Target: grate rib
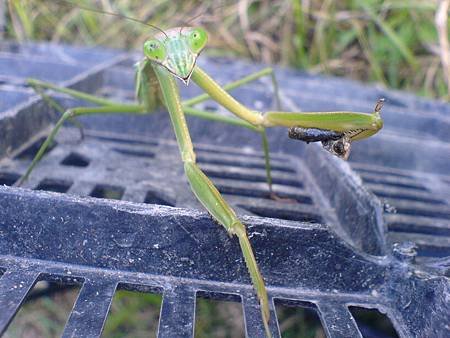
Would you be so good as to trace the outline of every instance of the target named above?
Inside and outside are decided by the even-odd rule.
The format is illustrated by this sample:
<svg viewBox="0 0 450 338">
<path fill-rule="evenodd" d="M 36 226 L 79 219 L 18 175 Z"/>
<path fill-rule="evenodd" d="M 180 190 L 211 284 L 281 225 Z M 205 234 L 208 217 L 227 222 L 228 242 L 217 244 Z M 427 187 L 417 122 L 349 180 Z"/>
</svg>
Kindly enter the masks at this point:
<svg viewBox="0 0 450 338">
<path fill-rule="evenodd" d="M 37 280 L 39 273 L 35 271 L 15 270 L 7 270 L 0 279 L 0 336 L 4 333 L 25 299 L 28 293 L 32 288 Z"/>
<path fill-rule="evenodd" d="M 245 326 L 246 334 L 246 338 L 250 338 L 265 337 L 264 325 L 262 321 L 260 308 L 257 299 L 252 295 L 247 295 L 243 297 L 243 305 Z M 278 338 L 280 337 L 277 318 L 274 309 L 273 303 L 269 299 L 270 313 L 271 319 L 269 324 L 270 328 L 273 338 Z"/>
<path fill-rule="evenodd" d="M 338 303 L 329 303 L 321 302 L 317 304 L 323 325 L 328 337 L 333 338 L 363 338 L 354 319 L 349 310 L 345 305 Z"/>
<path fill-rule="evenodd" d="M 88 337 L 92 338 L 101 336 L 103 328 L 117 285 L 117 283 L 99 280 L 99 281 L 86 280 L 82 287 L 79 295 L 66 325 L 62 336 L 63 338 L 80 337 Z"/>
<path fill-rule="evenodd" d="M 194 332 L 194 328 L 196 296 L 193 290 L 182 287 L 177 287 L 175 288 L 164 292 L 158 331 L 158 338 L 185 337 L 193 337 Z"/>
</svg>

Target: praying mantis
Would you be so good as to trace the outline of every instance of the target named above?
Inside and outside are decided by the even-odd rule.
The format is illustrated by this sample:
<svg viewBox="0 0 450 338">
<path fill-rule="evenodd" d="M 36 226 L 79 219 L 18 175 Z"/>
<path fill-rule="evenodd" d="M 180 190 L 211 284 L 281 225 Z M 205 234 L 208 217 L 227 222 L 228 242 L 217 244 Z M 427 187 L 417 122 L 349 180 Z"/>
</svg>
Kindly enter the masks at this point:
<svg viewBox="0 0 450 338">
<path fill-rule="evenodd" d="M 28 83 L 52 106 L 63 113 L 38 151 L 27 170 L 16 185 L 21 185 L 29 176 L 44 154 L 58 132 L 66 121 L 83 115 L 125 113 L 142 115 L 154 113 L 159 106 L 165 107 L 169 113 L 187 179 L 194 194 L 215 221 L 224 227 L 230 236 L 236 236 L 238 240 L 252 283 L 260 304 L 262 318 L 267 336 L 271 336 L 269 326 L 270 316 L 267 290 L 244 225 L 211 181 L 196 163 L 196 156 L 185 117 L 186 114 L 247 128 L 261 135 L 264 154 L 267 180 L 269 191 L 272 198 L 278 198 L 272 188 L 269 147 L 265 128 L 280 127 L 289 128 L 289 137 L 306 142 L 322 142 L 324 148 L 336 156 L 346 159 L 349 155 L 351 142 L 367 138 L 377 133 L 384 126 L 380 114 L 382 103 L 380 99 L 372 113 L 365 113 L 338 111 L 328 112 L 281 112 L 275 73 L 270 67 L 222 87 L 195 63 L 207 44 L 208 36 L 206 30 L 200 27 L 178 27 L 165 30 L 149 25 L 158 30 L 154 37 L 145 42 L 143 48 L 145 58 L 137 64 L 135 81 L 137 104 L 127 104 L 43 82 L 31 78 Z M 270 76 L 275 90 L 278 111 L 259 112 L 249 109 L 232 97 L 228 91 L 264 76 Z M 57 91 L 96 104 L 96 107 L 76 107 L 65 110 L 45 93 L 46 89 Z M 195 108 L 195 105 L 211 98 L 238 118 L 220 115 Z M 192 80 L 206 93 L 184 101 L 180 97 L 178 84 L 179 80 L 187 86 Z"/>
</svg>

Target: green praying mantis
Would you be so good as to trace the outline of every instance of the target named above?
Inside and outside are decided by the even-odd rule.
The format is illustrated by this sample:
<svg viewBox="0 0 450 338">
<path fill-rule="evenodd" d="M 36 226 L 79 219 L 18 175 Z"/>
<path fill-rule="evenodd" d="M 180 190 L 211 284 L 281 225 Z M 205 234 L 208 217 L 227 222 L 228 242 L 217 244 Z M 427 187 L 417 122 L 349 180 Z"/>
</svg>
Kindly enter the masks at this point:
<svg viewBox="0 0 450 338">
<path fill-rule="evenodd" d="M 29 176 L 65 122 L 80 116 L 96 114 L 126 113 L 133 114 L 151 114 L 160 106 L 165 107 L 169 113 L 187 178 L 194 194 L 215 221 L 222 225 L 231 236 L 237 236 L 245 262 L 260 304 L 262 317 L 267 336 L 271 336 L 269 327 L 270 315 L 267 291 L 244 225 L 211 181 L 196 163 L 196 157 L 186 121 L 185 114 L 247 128 L 261 135 L 264 154 L 267 180 L 269 191 L 272 198 L 277 199 L 272 187 L 269 150 L 266 128 L 277 127 L 289 128 L 289 137 L 307 142 L 322 142 L 324 148 L 336 156 L 346 159 L 350 151 L 351 142 L 372 136 L 382 128 L 383 122 L 380 116 L 382 101 L 378 102 L 373 112 L 368 114 L 364 113 L 339 111 L 329 112 L 284 112 L 279 108 L 280 102 L 275 74 L 271 68 L 267 68 L 222 87 L 195 63 L 208 42 L 207 32 L 202 27 L 178 27 L 164 30 L 148 24 L 159 31 L 155 36 L 144 43 L 143 49 L 145 57 L 137 66 L 135 79 L 137 104 L 126 104 L 36 80 L 30 79 L 29 84 L 52 106 L 63 113 L 38 151 L 27 170 L 16 185 L 21 185 Z M 264 76 L 271 76 L 275 91 L 278 111 L 259 112 L 247 108 L 231 96 L 228 91 Z M 65 110 L 45 93 L 46 88 L 97 104 L 95 107 L 77 107 Z M 229 117 L 198 109 L 194 106 L 208 99 L 212 99 L 238 118 Z M 206 93 L 184 101 L 180 98 L 178 80 L 188 86 L 192 80 Z M 125 17 L 118 13 L 100 12 Z M 94 12 L 99 10 L 80 7 Z M 124 17 L 136 21 L 132 18 Z"/>
</svg>

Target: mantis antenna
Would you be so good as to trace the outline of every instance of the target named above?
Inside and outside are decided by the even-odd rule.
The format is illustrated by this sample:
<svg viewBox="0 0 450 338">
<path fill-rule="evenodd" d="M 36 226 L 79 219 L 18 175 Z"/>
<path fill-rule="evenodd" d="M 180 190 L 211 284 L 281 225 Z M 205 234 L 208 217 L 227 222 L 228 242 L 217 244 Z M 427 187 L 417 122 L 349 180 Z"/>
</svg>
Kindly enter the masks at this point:
<svg viewBox="0 0 450 338">
<path fill-rule="evenodd" d="M 136 22 L 141 24 L 144 25 L 148 26 L 161 32 L 168 38 L 168 36 L 165 31 L 160 28 L 156 26 L 137 19 L 132 17 L 131 17 L 118 13 L 106 11 L 95 8 L 88 7 L 83 5 L 76 4 L 71 1 L 67 0 L 55 0 L 59 2 L 67 3 L 77 8 L 84 10 L 102 14 L 109 15 Z"/>
<path fill-rule="evenodd" d="M 198 18 L 206 14 L 208 10 L 209 9 L 205 9 L 205 10 L 191 18 L 187 21 L 184 24 L 180 29 L 179 35 L 180 33 L 181 35 L 182 30 L 192 22 Z M 226 6 L 226 4 L 223 4 L 218 6 L 214 8 L 213 7 L 213 11 L 215 11 Z"/>
</svg>

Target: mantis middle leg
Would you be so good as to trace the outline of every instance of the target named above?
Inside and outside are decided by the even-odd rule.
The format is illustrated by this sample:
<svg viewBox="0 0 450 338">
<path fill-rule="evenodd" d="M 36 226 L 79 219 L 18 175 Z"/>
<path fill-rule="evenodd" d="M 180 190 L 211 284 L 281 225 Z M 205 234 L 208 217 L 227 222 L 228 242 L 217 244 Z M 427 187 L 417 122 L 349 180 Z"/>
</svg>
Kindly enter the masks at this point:
<svg viewBox="0 0 450 338">
<path fill-rule="evenodd" d="M 139 106 L 119 105 L 114 106 L 92 107 L 79 107 L 73 108 L 66 110 L 57 122 L 51 131 L 35 156 L 32 161 L 25 174 L 16 182 L 15 186 L 21 186 L 25 182 L 36 165 L 40 160 L 45 153 L 47 149 L 52 143 L 56 135 L 60 129 L 67 120 L 75 118 L 79 116 L 86 115 L 101 114 L 120 113 L 124 113 L 143 114 Z"/>
</svg>

